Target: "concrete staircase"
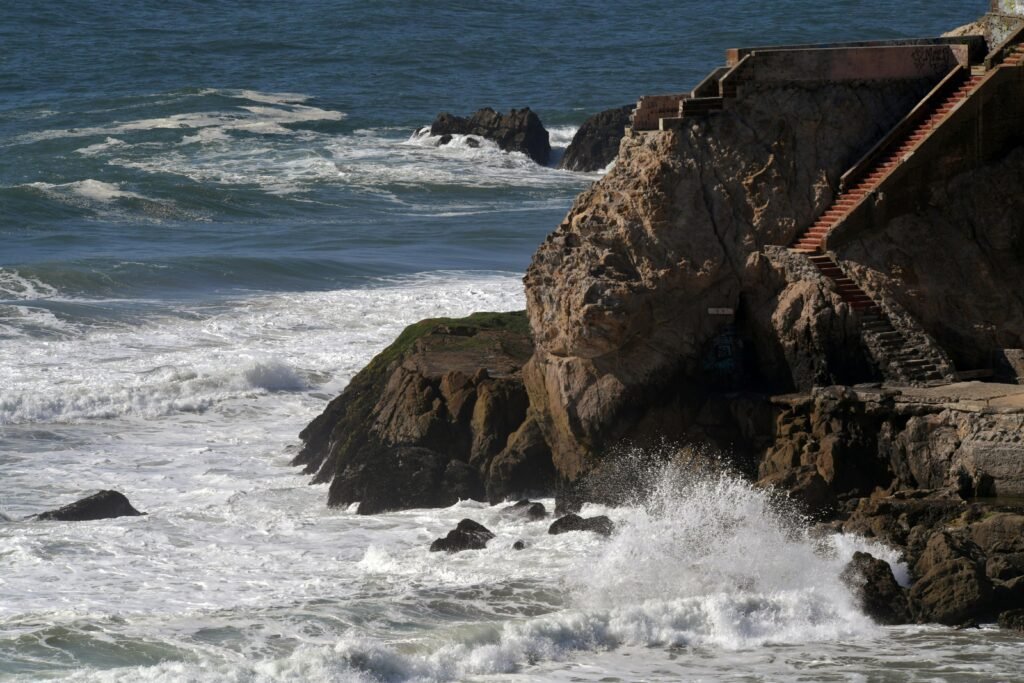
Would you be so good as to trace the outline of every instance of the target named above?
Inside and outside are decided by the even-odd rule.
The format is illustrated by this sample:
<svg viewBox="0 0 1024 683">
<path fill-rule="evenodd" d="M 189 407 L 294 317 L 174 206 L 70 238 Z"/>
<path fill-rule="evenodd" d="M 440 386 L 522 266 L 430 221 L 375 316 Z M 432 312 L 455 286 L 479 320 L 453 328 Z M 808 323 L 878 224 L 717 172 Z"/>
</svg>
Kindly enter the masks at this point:
<svg viewBox="0 0 1024 683">
<path fill-rule="evenodd" d="M 930 113 L 926 115 L 901 138 L 896 138 L 880 153 L 873 165 L 861 172 L 859 180 L 855 180 L 849 189 L 838 196 L 831 206 L 797 239 L 791 248 L 801 253 L 814 254 L 823 251 L 826 236 L 843 222 L 885 179 L 900 163 L 902 159 L 926 139 L 959 104 L 966 100 L 985 77 L 981 75 L 964 76 L 962 83 L 947 95 L 932 104 Z"/>
<path fill-rule="evenodd" d="M 887 380 L 910 384 L 941 383 L 955 380 L 955 370 L 944 353 L 936 346 L 924 331 L 907 322 L 897 326 L 881 307 L 851 278 L 831 256 L 823 254 L 809 256 L 812 263 L 822 275 L 832 281 L 840 298 L 860 314 L 862 339 L 870 354 Z"/>
<path fill-rule="evenodd" d="M 824 253 L 826 238 L 879 187 L 908 154 L 912 153 L 963 102 L 972 94 L 985 77 L 984 73 L 960 68 L 952 72 L 912 113 L 913 119 L 905 120 L 842 179 L 848 189 L 837 196 L 833 204 L 789 247 L 795 252 L 806 254 L 822 275 L 831 280 L 840 298 L 860 314 L 862 340 L 887 381 L 914 384 L 954 382 L 957 374 L 947 356 L 909 316 L 902 316 L 898 325 L 885 309 L 857 284 L 832 256 Z M 1004 62 L 1007 66 L 1017 66 L 1024 62 L 1024 47 L 1017 47 Z"/>
</svg>

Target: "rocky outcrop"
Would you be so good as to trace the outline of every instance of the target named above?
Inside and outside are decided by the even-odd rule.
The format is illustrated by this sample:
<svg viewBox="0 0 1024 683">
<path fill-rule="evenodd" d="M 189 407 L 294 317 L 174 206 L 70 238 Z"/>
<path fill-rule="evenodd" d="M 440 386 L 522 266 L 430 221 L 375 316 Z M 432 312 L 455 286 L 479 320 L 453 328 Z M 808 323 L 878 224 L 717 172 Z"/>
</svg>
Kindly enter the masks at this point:
<svg viewBox="0 0 1024 683">
<path fill-rule="evenodd" d="M 575 171 L 588 172 L 599 171 L 607 167 L 617 156 L 620 143 L 630 122 L 630 117 L 634 104 L 603 111 L 587 119 L 577 131 L 559 163 L 559 168 Z"/>
<path fill-rule="evenodd" d="M 453 553 L 468 550 L 475 550 L 484 549 L 488 541 L 494 538 L 495 534 L 482 525 L 470 519 L 463 519 L 457 524 L 456 528 L 448 532 L 445 537 L 436 539 L 429 548 L 430 552 L 442 552 Z"/>
<path fill-rule="evenodd" d="M 443 137 L 457 134 L 478 136 L 494 141 L 502 150 L 523 153 L 539 164 L 545 165 L 549 162 L 551 153 L 549 135 L 538 116 L 527 107 L 523 109 L 513 109 L 507 114 L 501 114 L 490 108 L 482 108 L 467 118 L 445 113 L 439 114 L 430 127 L 430 135 Z"/>
<path fill-rule="evenodd" d="M 841 574 L 841 578 L 851 589 L 858 600 L 864 613 L 878 623 L 885 625 L 893 625 L 909 623 L 911 619 L 906 590 L 898 584 L 888 563 L 863 552 L 855 552 L 853 558 Z"/>
<path fill-rule="evenodd" d="M 85 521 L 114 518 L 126 516 L 140 516 L 146 514 L 135 509 L 124 494 L 113 490 L 104 490 L 60 508 L 35 515 L 34 519 L 45 521 Z"/>
<path fill-rule="evenodd" d="M 552 470 L 549 453 L 532 419 L 520 369 L 534 350 L 523 313 L 475 314 L 465 319 L 430 319 L 407 328 L 397 340 L 354 377 L 346 389 L 300 434 L 305 446 L 293 462 L 316 474 L 316 481 L 331 482 L 329 505 L 358 504 L 361 515 L 413 507 L 444 507 L 466 498 L 497 501 L 511 494 L 551 491 Z"/>
<path fill-rule="evenodd" d="M 758 472 L 762 484 L 781 486 L 806 499 L 812 509 L 821 510 L 840 497 L 853 498 L 892 488 L 947 491 L 946 496 L 963 497 L 1021 496 L 1024 492 L 1024 390 L 1017 386 L 971 382 L 932 388 L 824 387 L 805 394 L 772 398 L 775 414 L 772 445 L 765 451 Z"/>
</svg>

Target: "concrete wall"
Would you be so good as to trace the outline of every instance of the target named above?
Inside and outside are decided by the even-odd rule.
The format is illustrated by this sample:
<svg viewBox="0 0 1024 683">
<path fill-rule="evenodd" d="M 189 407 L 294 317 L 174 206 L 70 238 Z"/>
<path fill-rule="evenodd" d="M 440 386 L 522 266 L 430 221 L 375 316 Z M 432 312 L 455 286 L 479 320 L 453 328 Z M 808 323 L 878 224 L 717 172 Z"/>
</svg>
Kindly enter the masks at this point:
<svg viewBox="0 0 1024 683">
<path fill-rule="evenodd" d="M 830 250 L 839 248 L 865 231 L 884 230 L 887 224 L 898 216 L 917 211 L 930 195 L 929 188 L 964 172 L 981 166 L 1000 157 L 1017 145 L 1024 143 L 1024 68 L 999 68 L 986 80 L 975 94 L 951 114 L 950 118 L 886 178 L 876 192 L 874 199 L 868 198 L 835 230 L 827 236 L 826 248 Z"/>
<path fill-rule="evenodd" d="M 915 45 L 910 46 L 778 50 L 755 52 L 754 57 L 741 67 L 740 82 L 838 82 L 860 80 L 912 80 L 919 79 L 938 80 L 957 65 L 967 66 L 969 50 L 967 45 Z"/>
</svg>

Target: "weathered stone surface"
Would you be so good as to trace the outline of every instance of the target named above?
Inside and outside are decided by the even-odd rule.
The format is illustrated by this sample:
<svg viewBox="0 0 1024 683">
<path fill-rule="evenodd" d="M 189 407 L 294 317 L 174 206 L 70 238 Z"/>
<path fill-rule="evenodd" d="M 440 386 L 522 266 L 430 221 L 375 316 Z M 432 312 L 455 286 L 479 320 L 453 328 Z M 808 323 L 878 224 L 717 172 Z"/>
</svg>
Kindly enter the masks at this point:
<svg viewBox="0 0 1024 683">
<path fill-rule="evenodd" d="M 35 515 L 34 519 L 45 521 L 84 521 L 115 518 L 125 516 L 139 516 L 145 514 L 135 509 L 124 494 L 113 490 L 104 490 L 60 508 Z"/>
<path fill-rule="evenodd" d="M 442 551 L 450 553 L 460 552 L 466 550 L 473 550 L 484 549 L 488 541 L 496 537 L 493 533 L 482 525 L 470 519 L 463 519 L 458 524 L 455 529 L 451 530 L 444 538 L 440 538 L 433 541 L 429 549 L 432 553 Z"/>
<path fill-rule="evenodd" d="M 519 371 L 533 350 L 523 313 L 477 314 L 464 319 L 427 320 L 412 326 L 356 376 L 340 396 L 300 434 L 305 446 L 292 464 L 305 466 L 307 472 L 316 472 L 316 481 L 331 481 L 329 505 L 348 505 L 359 501 L 359 513 L 366 514 L 413 507 L 445 507 L 465 498 L 486 499 L 488 490 L 511 494 L 522 491 L 551 492 L 550 458 L 542 440 L 509 439 L 522 431 L 527 419 L 528 400 Z"/>
<path fill-rule="evenodd" d="M 993 586 L 984 569 L 984 555 L 976 544 L 960 536 L 942 530 L 931 536 L 924 551 L 915 565 L 916 580 L 910 591 L 911 606 L 918 620 L 924 622 L 936 622 L 948 625 L 958 625 L 970 619 L 984 618 L 989 615 L 992 608 Z"/>
<path fill-rule="evenodd" d="M 606 516 L 599 516 L 588 518 L 584 518 L 575 514 L 568 514 L 553 522 L 549 528 L 549 534 L 556 535 L 569 532 L 578 531 L 590 531 L 603 536 L 610 536 L 614 530 L 614 523 Z"/>
<path fill-rule="evenodd" d="M 910 623 L 912 619 L 906 595 L 906 590 L 899 586 L 888 563 L 863 552 L 856 552 L 848 565 L 843 571 L 841 578 L 851 589 L 859 601 L 864 612 L 875 621 L 884 625 L 892 625 Z"/>
<path fill-rule="evenodd" d="M 430 134 L 436 136 L 449 136 L 454 134 L 475 135 L 494 141 L 502 150 L 524 153 L 539 164 L 546 165 L 550 158 L 551 151 L 548 133 L 537 115 L 528 108 L 511 110 L 508 114 L 501 114 L 490 108 L 482 108 L 467 118 L 441 113 L 430 126 Z"/>
<path fill-rule="evenodd" d="M 559 167 L 567 170 L 589 172 L 602 170 L 615 159 L 634 105 L 631 104 L 603 111 L 587 119 L 577 131 L 560 162 Z"/>
</svg>

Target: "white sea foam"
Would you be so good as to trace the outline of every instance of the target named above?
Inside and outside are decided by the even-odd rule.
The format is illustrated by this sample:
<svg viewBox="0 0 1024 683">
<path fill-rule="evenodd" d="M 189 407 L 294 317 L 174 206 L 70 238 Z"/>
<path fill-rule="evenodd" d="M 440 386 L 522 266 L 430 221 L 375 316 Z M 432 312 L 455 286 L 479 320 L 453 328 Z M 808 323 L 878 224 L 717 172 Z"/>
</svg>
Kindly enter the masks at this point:
<svg viewBox="0 0 1024 683">
<path fill-rule="evenodd" d="M 500 675 L 502 680 L 540 680 L 557 671 L 570 680 L 596 680 L 633 670 L 631 679 L 678 680 L 704 665 L 720 671 L 726 661 L 775 660 L 775 652 L 786 649 L 799 668 L 797 653 L 850 652 L 861 647 L 876 653 L 883 631 L 858 612 L 838 575 L 848 558 L 809 538 L 798 519 L 765 493 L 730 475 L 668 469 L 654 483 L 652 494 L 632 505 L 613 509 L 591 507 L 583 513 L 612 515 L 618 528 L 609 542 L 590 534 L 548 535 L 545 526 L 502 514 L 500 509 L 465 502 L 444 510 L 418 510 L 356 519 L 345 513 L 308 519 L 282 503 L 295 504 L 295 491 L 258 490 L 227 500 L 227 516 L 212 507 L 202 514 L 222 516 L 230 528 L 217 531 L 219 575 L 203 579 L 205 601 L 233 600 L 244 605 L 250 597 L 240 568 L 252 562 L 265 582 L 261 595 L 263 610 L 289 589 L 297 599 L 318 596 L 328 605 L 324 613 L 307 602 L 298 621 L 274 622 L 238 635 L 272 651 L 272 637 L 297 638 L 303 623 L 318 622 L 326 612 L 343 617 L 337 628 L 299 635 L 300 645 L 277 656 L 244 659 L 189 639 L 193 622 L 224 628 L 248 623 L 245 616 L 223 617 L 212 611 L 181 623 L 163 636 L 204 663 L 177 662 L 112 671 L 82 671 L 73 680 L 176 680 L 214 675 L 225 680 L 456 681 Z M 468 514 L 498 534 L 485 550 L 448 556 L 426 552 L 428 541 Z M 372 596 L 373 619 L 366 623 L 355 598 L 363 591 Z M 157 595 L 151 602 L 152 609 L 181 609 L 189 603 L 181 595 L 165 606 Z M 258 548 L 271 543 L 286 544 L 278 556 L 253 558 Z M 165 523 L 152 514 L 141 529 L 136 519 L 134 535 L 152 535 L 149 525 Z M 597 659 L 605 666 L 581 673 L 578 662 Z M 159 559 L 132 568 L 141 581 Z M 517 553 L 509 548 L 514 539 L 526 539 L 529 549 Z M 195 516 L 163 510 L 178 525 Z M 303 575 L 301 584 L 283 578 L 295 567 Z M 139 626 L 116 629 L 118 638 L 127 638 Z M 685 653 L 672 673 L 673 652 Z M 403 624 L 403 634 L 390 631 L 394 622 Z M 515 614 L 540 607 L 544 614 Z M 192 551 L 193 561 L 210 561 Z M 301 555 L 298 566 L 286 561 Z M 158 543 L 149 552 L 164 552 Z"/>
<path fill-rule="evenodd" d="M 121 199 L 148 199 L 139 194 L 121 189 L 121 184 L 108 183 L 92 179 L 59 184 L 40 182 L 29 183 L 25 187 L 31 187 L 49 195 L 65 197 L 76 197 L 103 203 L 110 202 Z"/>
<path fill-rule="evenodd" d="M 521 286 L 514 276 L 422 276 L 394 286 L 329 292 L 264 295 L 240 303 L 225 314 L 182 310 L 183 316 L 159 317 L 137 327 L 87 330 L 41 348 L 28 341 L 0 346 L 0 424 L 68 422 L 133 415 L 150 418 L 183 412 L 202 413 L 226 401 L 273 392 L 307 390 L 324 371 L 334 378 L 328 388 L 335 389 L 356 371 L 372 349 L 380 349 L 390 335 L 396 335 L 403 324 L 442 313 L 464 314 L 477 310 L 509 310 L 523 306 Z M 56 292 L 11 271 L 0 271 L 0 284 L 16 300 L 53 296 Z M 345 330 L 344 343 L 334 343 L 339 330 Z"/>
<path fill-rule="evenodd" d="M 35 278 L 23 276 L 15 269 L 0 268 L 0 299 L 7 300 L 29 300 L 48 299 L 57 295 L 57 289 Z"/>
</svg>

